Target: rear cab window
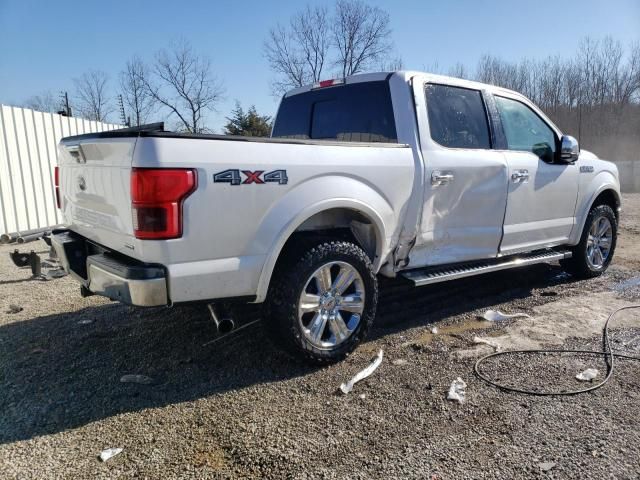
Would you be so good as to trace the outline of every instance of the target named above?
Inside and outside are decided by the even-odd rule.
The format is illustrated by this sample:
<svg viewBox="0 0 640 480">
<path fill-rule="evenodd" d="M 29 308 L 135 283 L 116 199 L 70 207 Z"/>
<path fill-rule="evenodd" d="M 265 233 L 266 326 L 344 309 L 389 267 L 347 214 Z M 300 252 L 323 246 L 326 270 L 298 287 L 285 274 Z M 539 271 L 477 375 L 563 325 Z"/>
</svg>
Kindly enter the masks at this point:
<svg viewBox="0 0 640 480">
<path fill-rule="evenodd" d="M 491 145 L 488 119 L 481 92 L 477 90 L 440 84 L 426 84 L 425 89 L 429 126 L 431 138 L 440 145 L 449 148 L 478 149 L 490 149 Z"/>
<path fill-rule="evenodd" d="M 283 98 L 272 133 L 272 138 L 309 139 L 328 140 L 350 142 L 374 142 L 397 143 L 397 135 L 388 81 L 373 81 L 341 85 L 316 89 L 303 93 Z"/>
</svg>

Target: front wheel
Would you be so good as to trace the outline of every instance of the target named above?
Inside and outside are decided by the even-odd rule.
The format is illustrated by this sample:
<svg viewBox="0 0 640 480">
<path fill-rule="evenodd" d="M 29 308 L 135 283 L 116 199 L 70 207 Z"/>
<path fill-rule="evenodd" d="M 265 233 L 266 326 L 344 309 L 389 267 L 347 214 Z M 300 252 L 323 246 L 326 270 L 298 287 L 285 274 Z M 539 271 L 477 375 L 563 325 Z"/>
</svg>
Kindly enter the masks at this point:
<svg viewBox="0 0 640 480">
<path fill-rule="evenodd" d="M 370 260 L 360 247 L 350 242 L 336 241 L 321 244 L 284 260 L 284 264 L 275 272 L 265 305 L 264 312 L 266 327 L 275 343 L 296 356 L 313 363 L 329 363 L 341 360 L 352 351 L 362 341 L 374 320 L 377 304 L 378 291 L 377 280 Z"/>
<path fill-rule="evenodd" d="M 578 278 L 592 278 L 600 275 L 605 272 L 612 259 L 616 245 L 617 237 L 617 221 L 614 211 L 607 205 L 599 205 L 592 208 L 589 212 L 579 244 L 572 249 L 573 257 L 563 261 L 562 266 L 569 273 Z"/>
</svg>

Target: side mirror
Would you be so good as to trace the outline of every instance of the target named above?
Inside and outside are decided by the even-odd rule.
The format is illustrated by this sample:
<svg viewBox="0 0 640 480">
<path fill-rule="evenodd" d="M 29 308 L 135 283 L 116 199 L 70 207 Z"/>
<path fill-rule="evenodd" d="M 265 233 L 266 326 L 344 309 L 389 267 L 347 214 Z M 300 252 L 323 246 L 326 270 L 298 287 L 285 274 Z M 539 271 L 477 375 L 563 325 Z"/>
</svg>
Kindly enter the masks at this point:
<svg viewBox="0 0 640 480">
<path fill-rule="evenodd" d="M 580 150 L 578 142 L 574 137 L 567 135 L 563 135 L 561 141 L 560 161 L 563 163 L 572 163 L 578 160 Z"/>
</svg>

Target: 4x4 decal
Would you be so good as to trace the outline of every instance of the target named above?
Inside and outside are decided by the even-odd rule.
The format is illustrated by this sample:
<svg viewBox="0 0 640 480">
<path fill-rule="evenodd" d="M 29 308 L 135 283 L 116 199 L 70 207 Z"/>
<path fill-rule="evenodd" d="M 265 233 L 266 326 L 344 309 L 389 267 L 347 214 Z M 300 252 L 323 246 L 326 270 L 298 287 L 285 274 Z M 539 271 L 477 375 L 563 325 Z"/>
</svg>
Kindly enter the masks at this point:
<svg viewBox="0 0 640 480">
<path fill-rule="evenodd" d="M 277 183 L 280 185 L 286 185 L 288 181 L 287 172 L 283 169 L 271 171 L 266 173 L 260 170 L 255 171 L 234 169 L 228 169 L 214 174 L 213 179 L 215 183 L 228 183 L 231 185 L 235 186 L 243 184 L 254 184 Z M 244 181 L 242 176 L 246 177 Z"/>
</svg>

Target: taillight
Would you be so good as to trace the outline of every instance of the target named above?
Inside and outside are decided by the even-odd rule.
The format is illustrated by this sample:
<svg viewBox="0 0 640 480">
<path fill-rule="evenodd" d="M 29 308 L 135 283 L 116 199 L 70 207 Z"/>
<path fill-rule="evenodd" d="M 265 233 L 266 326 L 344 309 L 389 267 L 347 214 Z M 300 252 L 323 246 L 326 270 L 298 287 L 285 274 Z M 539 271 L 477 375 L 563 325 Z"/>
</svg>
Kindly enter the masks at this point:
<svg viewBox="0 0 640 480">
<path fill-rule="evenodd" d="M 189 169 L 156 169 L 134 168 L 131 174 L 131 192 L 134 236 L 140 239 L 165 239 L 178 238 L 182 236 L 182 203 L 197 187 L 197 175 L 195 170 Z"/>
<path fill-rule="evenodd" d="M 55 165 L 54 170 L 54 184 L 55 190 L 56 204 L 58 209 L 61 209 L 61 202 L 59 184 L 59 167 Z"/>
</svg>

